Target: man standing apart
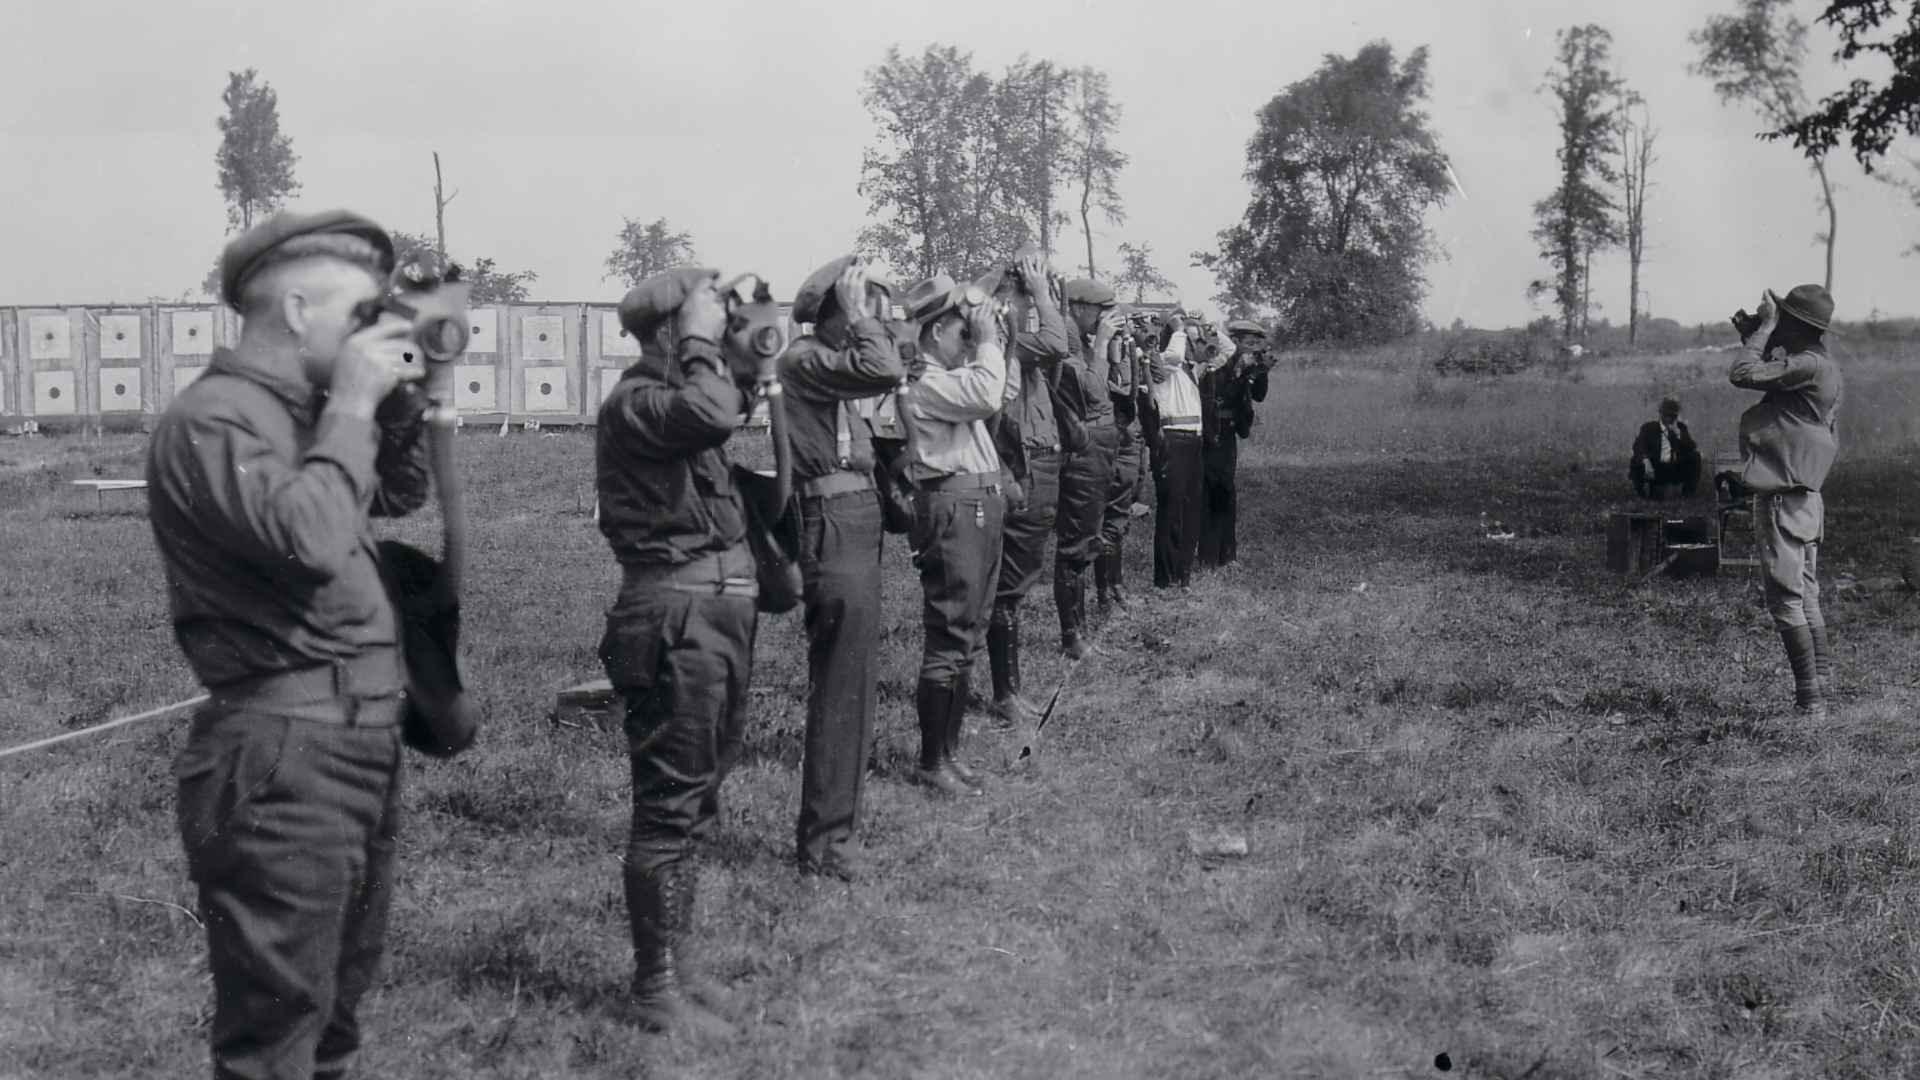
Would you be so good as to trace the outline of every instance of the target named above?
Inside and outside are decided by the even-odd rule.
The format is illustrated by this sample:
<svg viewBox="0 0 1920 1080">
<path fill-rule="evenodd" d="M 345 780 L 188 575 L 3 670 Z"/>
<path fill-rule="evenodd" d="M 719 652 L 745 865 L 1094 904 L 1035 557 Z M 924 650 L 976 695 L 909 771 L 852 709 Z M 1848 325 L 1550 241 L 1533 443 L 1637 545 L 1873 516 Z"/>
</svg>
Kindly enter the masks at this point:
<svg viewBox="0 0 1920 1080">
<path fill-rule="evenodd" d="M 937 791 L 954 795 L 980 795 L 975 779 L 958 755 L 973 656 L 979 645 L 1000 559 L 1006 507 L 1000 488 L 1001 466 L 986 420 L 1015 400 L 1019 383 L 1008 375 L 997 308 L 988 298 L 942 274 L 916 285 L 907 298 L 907 316 L 922 326 L 910 388 L 901 395 L 910 432 L 907 476 L 914 489 L 915 521 L 908 540 L 922 583 L 924 646 L 915 702 L 922 740 L 917 779 Z"/>
<path fill-rule="evenodd" d="M 1076 279 L 1066 285 L 1065 295 L 1073 331 L 1070 342 L 1072 353 L 1061 363 L 1061 395 L 1064 407 L 1079 420 L 1087 432 L 1087 445 L 1066 454 L 1061 467 L 1054 584 L 1063 652 L 1073 660 L 1083 659 L 1091 648 L 1085 639 L 1087 575 L 1099 547 L 1104 513 L 1110 500 L 1120 437 L 1109 389 L 1112 366 L 1110 352 L 1119 323 L 1111 287 L 1091 279 Z"/>
<path fill-rule="evenodd" d="M 1642 425 L 1634 441 L 1630 466 L 1630 478 L 1638 495 L 1644 499 L 1663 501 L 1671 497 L 1675 487 L 1684 497 L 1695 494 L 1702 472 L 1702 457 L 1685 423 L 1679 419 L 1681 408 L 1676 398 L 1665 398 L 1658 407 L 1658 419 Z"/>
<path fill-rule="evenodd" d="M 1189 583 L 1201 521 L 1202 401 L 1189 357 L 1200 348 L 1194 339 L 1198 327 L 1176 311 L 1164 324 L 1158 361 L 1154 368 L 1147 429 L 1155 451 L 1157 496 L 1154 566 L 1155 588 L 1186 587 Z"/>
<path fill-rule="evenodd" d="M 1036 248 L 1022 248 L 1013 273 L 997 271 L 982 279 L 990 296 L 1012 303 L 1016 331 L 1009 346 L 1016 366 L 1008 375 L 1017 394 L 1005 417 L 1017 430 L 1018 442 L 1003 456 L 1024 459 L 1007 463 L 1020 486 L 1024 502 L 1008 507 L 986 642 L 992 681 L 992 713 L 1009 724 L 1029 723 L 1038 715 L 1022 695 L 1020 606 L 1040 575 L 1055 522 L 1065 433 L 1060 430 L 1051 384 L 1070 348 L 1066 326 L 1053 297 L 1047 264 Z M 1025 309 L 1035 312 L 1037 332 L 1023 332 Z"/>
<path fill-rule="evenodd" d="M 622 568 L 623 580 L 598 651 L 613 686 L 625 702 L 635 809 L 623 874 L 636 966 L 630 997 L 636 1021 L 655 1031 L 686 1027 L 724 1035 L 731 1026 L 682 995 L 681 961 L 695 899 L 691 844 L 716 814 L 718 787 L 739 753 L 747 706 L 757 595 L 755 564 L 746 542 L 744 507 L 723 447 L 747 410 L 753 386 L 775 395 L 774 356 L 756 362 L 722 351 L 726 312 L 711 269 L 681 268 L 651 277 L 629 292 L 618 307 L 622 326 L 641 344 L 642 358 L 625 371 L 600 408 L 596 433 L 596 468 L 601 528 Z"/>
<path fill-rule="evenodd" d="M 849 255 L 823 265 L 801 285 L 792 308 L 794 322 L 813 325 L 813 333 L 799 338 L 781 359 L 780 382 L 785 391 L 801 519 L 804 622 L 808 640 L 810 678 L 796 855 L 801 871 L 854 880 L 863 863 L 856 834 L 862 785 L 874 734 L 881 586 L 882 510 L 875 484 L 871 430 L 855 402 L 896 391 L 906 376 L 893 338 L 878 316 L 888 309 L 889 288 Z"/>
<path fill-rule="evenodd" d="M 361 1041 L 356 1006 L 372 984 L 384 944 L 400 805 L 402 672 L 398 617 L 380 576 L 368 515 L 410 513 L 426 498 L 422 395 L 389 395 L 402 381 L 420 378 L 422 366 L 405 360 L 409 323 L 389 314 L 370 324 L 361 305 L 380 296 L 394 256 L 389 235 L 357 214 L 275 214 L 228 244 L 221 259 L 222 297 L 245 317 L 239 347 L 215 352 L 207 373 L 180 394 L 156 424 L 148 465 L 151 520 L 164 566 L 176 639 L 209 694 L 176 761 L 179 824 L 206 929 L 215 996 L 210 1034 L 215 1077 L 334 1078 L 345 1074 Z"/>
<path fill-rule="evenodd" d="M 1764 392 L 1762 400 L 1744 412 L 1740 420 L 1741 482 L 1754 492 L 1756 541 L 1766 605 L 1782 638 L 1795 679 L 1795 705 L 1804 712 L 1823 717 L 1832 656 L 1818 597 L 1816 553 L 1824 531 L 1824 507 L 1820 490 L 1838 451 L 1836 423 L 1843 392 L 1842 374 L 1822 343 L 1835 305 L 1825 287 L 1807 284 L 1795 288 L 1782 300 L 1767 291 L 1759 308 L 1760 326 L 1746 338 L 1728 376 L 1734 386 Z"/>
<path fill-rule="evenodd" d="M 1267 357 L 1265 329 L 1258 322 L 1242 319 L 1228 322 L 1227 330 L 1234 349 L 1226 362 L 1210 368 L 1198 381 L 1203 407 L 1203 504 L 1197 558 L 1202 567 L 1221 567 L 1237 563 L 1237 470 L 1238 442 L 1249 437 L 1254 418 L 1254 403 L 1264 401 L 1268 388 L 1268 373 L 1271 362 Z"/>
</svg>

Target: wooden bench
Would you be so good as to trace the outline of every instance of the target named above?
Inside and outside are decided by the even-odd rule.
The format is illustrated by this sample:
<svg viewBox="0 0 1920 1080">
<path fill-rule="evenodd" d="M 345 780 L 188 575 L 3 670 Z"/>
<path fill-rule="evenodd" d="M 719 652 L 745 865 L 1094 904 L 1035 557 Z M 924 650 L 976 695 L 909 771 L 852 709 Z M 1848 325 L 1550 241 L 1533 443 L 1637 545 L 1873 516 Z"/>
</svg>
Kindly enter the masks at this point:
<svg viewBox="0 0 1920 1080">
<path fill-rule="evenodd" d="M 108 491 L 129 490 L 144 490 L 148 486 L 146 480 L 120 479 L 80 479 L 72 482 L 75 486 L 90 487 L 95 491 L 99 508 L 104 509 L 104 493 Z"/>
</svg>

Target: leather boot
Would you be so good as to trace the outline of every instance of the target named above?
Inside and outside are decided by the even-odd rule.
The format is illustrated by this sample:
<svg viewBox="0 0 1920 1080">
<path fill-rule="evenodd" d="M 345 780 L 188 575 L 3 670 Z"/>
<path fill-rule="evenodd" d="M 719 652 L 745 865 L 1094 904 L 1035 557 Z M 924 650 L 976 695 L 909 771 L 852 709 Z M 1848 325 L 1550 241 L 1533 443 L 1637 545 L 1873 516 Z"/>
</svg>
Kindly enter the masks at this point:
<svg viewBox="0 0 1920 1080">
<path fill-rule="evenodd" d="M 1795 679 L 1795 706 L 1801 712 L 1816 717 L 1825 716 L 1825 705 L 1817 668 L 1813 629 L 1805 625 L 1781 629 L 1781 635 Z"/>
<path fill-rule="evenodd" d="M 1823 625 L 1809 626 L 1812 634 L 1816 671 L 1820 686 L 1821 693 L 1823 700 L 1833 693 L 1831 645 L 1827 627 Z"/>
<path fill-rule="evenodd" d="M 954 772 L 949 762 L 948 729 L 955 716 L 965 717 L 965 687 L 922 680 L 916 690 L 916 706 L 921 732 L 922 744 L 919 763 L 915 771 L 915 780 L 941 793 L 958 796 L 980 794 Z"/>
<path fill-rule="evenodd" d="M 1116 543 L 1115 549 L 1103 553 L 1101 557 L 1107 566 L 1106 574 L 1110 596 L 1110 603 L 1115 612 L 1126 613 L 1132 609 L 1125 597 L 1122 586 L 1122 553 Z"/>
<path fill-rule="evenodd" d="M 689 924 L 692 902 L 692 883 L 684 868 L 676 861 L 646 872 L 630 866 L 623 877 L 634 945 L 636 972 L 630 988 L 630 1010 L 635 1021 L 648 1030 L 665 1033 L 691 1031 L 719 1038 L 734 1038 L 739 1033 L 730 1023 L 688 998 L 683 992 L 676 961 L 676 951 Z"/>
<path fill-rule="evenodd" d="M 1092 565 L 1096 610 L 1104 611 L 1108 605 L 1107 569 L 1108 564 L 1106 552 L 1103 548 L 1094 558 Z"/>
<path fill-rule="evenodd" d="M 1072 660 L 1082 659 L 1090 652 L 1083 636 L 1083 581 L 1076 568 L 1064 561 L 1056 561 L 1053 589 L 1061 627 L 1062 650 Z"/>
<path fill-rule="evenodd" d="M 994 699 L 989 712 L 1005 724 L 1017 727 L 1033 723 L 1034 710 L 1021 693 L 1021 677 L 1019 661 L 1020 629 L 1018 608 L 996 607 L 987 631 L 988 655 Z"/>
<path fill-rule="evenodd" d="M 956 703 L 949 715 L 945 731 L 945 766 L 969 789 L 965 794 L 974 795 L 983 794 L 978 785 L 978 777 L 964 761 L 960 751 L 960 746 L 964 732 L 965 709 Z M 966 689 L 970 679 L 970 673 L 960 675 L 956 684 L 956 702 L 964 702 Z"/>
</svg>

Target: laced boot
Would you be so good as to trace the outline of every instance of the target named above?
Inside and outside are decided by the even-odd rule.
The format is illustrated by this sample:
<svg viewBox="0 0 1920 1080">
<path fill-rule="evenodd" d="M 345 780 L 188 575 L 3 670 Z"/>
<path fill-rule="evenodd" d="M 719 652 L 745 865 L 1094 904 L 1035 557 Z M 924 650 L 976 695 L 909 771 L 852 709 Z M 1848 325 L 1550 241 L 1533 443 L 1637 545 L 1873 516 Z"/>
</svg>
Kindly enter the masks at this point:
<svg viewBox="0 0 1920 1080">
<path fill-rule="evenodd" d="M 993 697 L 989 712 L 1007 725 L 1021 726 L 1032 721 L 1031 706 L 1019 695 L 1018 637 L 1017 616 L 1013 610 L 996 606 L 988 626 L 986 638 Z"/>
<path fill-rule="evenodd" d="M 676 948 L 683 938 L 692 903 L 691 884 L 676 861 L 646 872 L 629 865 L 624 878 L 637 970 L 630 988 L 630 1007 L 633 1020 L 649 1030 L 662 1033 L 695 1032 L 719 1038 L 734 1038 L 738 1032 L 730 1023 L 691 1000 L 683 991 L 676 961 Z"/>
<path fill-rule="evenodd" d="M 1826 713 L 1815 653 L 1815 642 L 1812 628 L 1803 625 L 1782 629 L 1781 635 L 1795 679 L 1795 706 L 1801 713 L 1817 718 L 1823 718 Z"/>
<path fill-rule="evenodd" d="M 922 740 L 920 759 L 914 775 L 918 782 L 941 793 L 957 796 L 980 794 L 951 768 L 948 750 L 948 728 L 954 716 L 965 717 L 965 687 L 922 680 L 916 689 L 916 705 Z"/>
<path fill-rule="evenodd" d="M 1816 671 L 1823 700 L 1832 695 L 1835 689 L 1832 674 L 1832 662 L 1831 645 L 1827 626 L 1823 625 L 1810 625 L 1812 636 Z"/>
</svg>

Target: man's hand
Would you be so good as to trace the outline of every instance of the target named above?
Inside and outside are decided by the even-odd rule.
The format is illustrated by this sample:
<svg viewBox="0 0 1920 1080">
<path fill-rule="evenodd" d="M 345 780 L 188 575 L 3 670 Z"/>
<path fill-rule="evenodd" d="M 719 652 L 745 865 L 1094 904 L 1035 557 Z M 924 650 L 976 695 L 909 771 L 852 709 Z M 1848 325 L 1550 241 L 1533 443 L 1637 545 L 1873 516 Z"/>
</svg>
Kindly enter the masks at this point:
<svg viewBox="0 0 1920 1080">
<path fill-rule="evenodd" d="M 1016 267 L 1020 273 L 1023 291 L 1036 300 L 1050 294 L 1050 281 L 1047 264 L 1043 256 L 1036 253 L 1030 253 L 1020 257 L 1016 262 Z"/>
<path fill-rule="evenodd" d="M 1097 321 L 1095 337 L 1096 344 L 1103 345 L 1114 338 L 1121 330 L 1124 324 L 1124 319 L 1115 306 L 1102 309 Z"/>
<path fill-rule="evenodd" d="M 1763 291 L 1763 298 L 1756 313 L 1762 321 L 1755 334 L 1764 341 L 1777 326 L 1779 314 L 1775 295 L 1768 289 Z"/>
<path fill-rule="evenodd" d="M 837 304 L 850 323 L 870 314 L 867 293 L 868 270 L 865 264 L 855 260 L 849 264 L 835 282 L 834 290 Z"/>
<path fill-rule="evenodd" d="M 999 305 L 990 298 L 980 303 L 965 305 L 965 319 L 973 340 L 977 343 L 999 340 L 1000 321 L 999 316 Z"/>
<path fill-rule="evenodd" d="M 361 329 L 347 338 L 334 365 L 329 385 L 329 409 L 371 420 L 379 403 L 401 382 L 424 378 L 425 361 L 407 361 L 412 328 L 410 323 L 388 312 L 372 326 Z"/>
<path fill-rule="evenodd" d="M 709 282 L 692 290 L 676 311 L 676 341 L 695 338 L 718 344 L 723 334 L 726 323 L 725 305 L 717 289 Z"/>
</svg>

